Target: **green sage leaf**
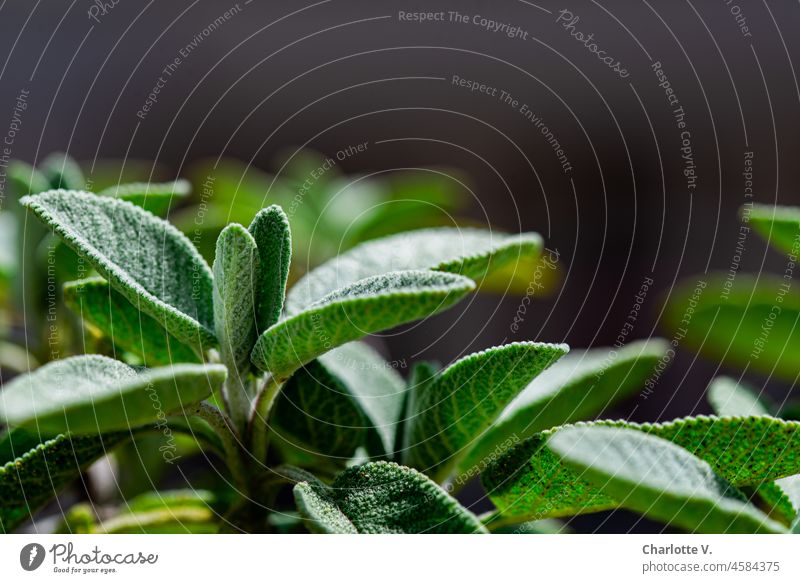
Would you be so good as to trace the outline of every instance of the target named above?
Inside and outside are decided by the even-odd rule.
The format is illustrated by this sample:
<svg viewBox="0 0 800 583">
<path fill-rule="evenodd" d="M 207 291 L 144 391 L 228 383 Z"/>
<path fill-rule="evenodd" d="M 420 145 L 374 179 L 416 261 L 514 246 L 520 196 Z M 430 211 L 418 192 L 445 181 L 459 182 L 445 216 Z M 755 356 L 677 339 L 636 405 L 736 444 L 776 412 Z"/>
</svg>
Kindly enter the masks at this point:
<svg viewBox="0 0 800 583">
<path fill-rule="evenodd" d="M 669 346 L 664 340 L 653 339 L 631 343 L 620 349 L 600 348 L 581 351 L 573 350 L 535 378 L 503 412 L 474 448 L 459 465 L 465 473 L 476 467 L 483 467 L 510 445 L 545 430 L 600 414 L 615 403 L 642 389 L 658 363 L 666 356 Z"/>
<path fill-rule="evenodd" d="M 743 382 L 727 377 L 722 376 L 715 378 L 709 386 L 707 392 L 707 398 L 714 412 L 719 416 L 764 416 L 771 415 L 772 408 L 766 401 L 765 396 L 756 394 L 754 389 Z"/>
<path fill-rule="evenodd" d="M 331 293 L 301 312 L 280 321 L 268 329 L 260 336 L 252 354 L 252 360 L 260 369 L 270 372 L 279 379 L 284 378 L 314 358 L 336 347 L 364 336 L 438 313 L 450 307 L 475 287 L 472 281 L 459 275 L 421 271 L 391 272 L 390 273 L 365 279 Z"/>
<path fill-rule="evenodd" d="M 155 319 L 140 311 L 121 294 L 112 288 L 107 281 L 97 277 L 66 283 L 63 288 L 63 293 L 65 304 L 87 323 L 96 328 L 117 346 L 140 357 L 145 366 L 158 366 L 176 363 L 201 363 L 194 351 L 176 339 Z"/>
<path fill-rule="evenodd" d="M 220 365 L 199 365 L 187 364 L 139 371 L 120 362 L 98 355 L 87 355 L 68 358 L 50 363 L 29 374 L 17 377 L 7 384 L 0 394 L 0 421 L 11 426 L 31 427 L 42 433 L 51 435 L 66 432 L 77 434 L 91 434 L 133 427 L 160 419 L 171 413 L 200 401 L 221 385 L 226 376 L 226 368 Z"/>
<path fill-rule="evenodd" d="M 176 338 L 201 350 L 216 342 L 213 327 L 212 272 L 188 239 L 168 223 L 127 202 L 83 192 L 57 190 L 23 198 L 21 202 L 58 233 L 70 248 L 83 257 L 117 290 L 137 307 L 162 323 Z"/>
<path fill-rule="evenodd" d="M 746 207 L 742 209 L 742 214 L 758 233 L 774 247 L 788 254 L 797 255 L 800 251 L 800 207 L 775 206 L 755 204 L 747 211 Z"/>
<path fill-rule="evenodd" d="M 412 391 L 403 457 L 405 464 L 414 466 L 439 479 L 444 478 L 498 417 L 504 409 L 534 378 L 568 351 L 568 346 L 528 342 L 520 342 L 492 348 L 466 357 L 453 364 L 429 381 L 415 387 Z"/>
<path fill-rule="evenodd" d="M 542 247 L 541 237 L 534 232 L 514 235 L 474 229 L 434 228 L 403 233 L 363 243 L 331 260 L 307 274 L 291 289 L 287 297 L 286 308 L 288 314 L 296 314 L 336 289 L 347 286 L 365 278 L 393 271 L 428 269 L 460 274 L 477 281 L 489 274 L 525 257 L 538 256 Z"/>
<path fill-rule="evenodd" d="M 579 475 L 606 495 L 620 501 L 621 505 L 647 516 L 685 529 L 691 532 L 716 533 L 775 533 L 786 532 L 784 528 L 755 507 L 747 503 L 746 498 L 731 485 L 714 473 L 710 465 L 678 446 L 664 439 L 631 429 L 599 426 L 584 426 L 561 429 L 548 439 L 548 447 Z"/>
<path fill-rule="evenodd" d="M 297 483 L 294 489 L 297 507 L 312 532 L 334 533 L 483 533 L 486 529 L 475 516 L 427 477 L 415 470 L 387 462 L 374 462 L 346 470 L 329 487 L 309 476 L 307 480 Z"/>
<path fill-rule="evenodd" d="M 282 209 L 276 204 L 259 211 L 248 229 L 256 242 L 262 268 L 257 288 L 257 317 L 258 331 L 263 332 L 278 321 L 282 312 L 291 259 L 291 233 L 288 219 Z"/>
<path fill-rule="evenodd" d="M 164 217 L 169 211 L 175 200 L 185 199 L 191 192 L 191 185 L 188 180 L 180 179 L 170 182 L 157 183 L 141 182 L 120 184 L 101 190 L 98 195 L 127 201 L 155 215 Z"/>
</svg>

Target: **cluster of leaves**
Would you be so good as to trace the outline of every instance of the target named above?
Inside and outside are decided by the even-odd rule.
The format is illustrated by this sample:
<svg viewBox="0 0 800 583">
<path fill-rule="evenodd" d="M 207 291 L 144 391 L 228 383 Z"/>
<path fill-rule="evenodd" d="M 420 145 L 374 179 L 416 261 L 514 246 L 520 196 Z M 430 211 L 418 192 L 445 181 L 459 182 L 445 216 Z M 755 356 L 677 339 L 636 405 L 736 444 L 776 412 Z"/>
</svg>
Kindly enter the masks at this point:
<svg viewBox="0 0 800 583">
<path fill-rule="evenodd" d="M 279 205 L 258 210 L 249 225 L 229 224 L 218 235 L 212 267 L 181 231 L 141 206 L 143 201 L 58 189 L 23 198 L 21 203 L 93 270 L 90 276 L 64 285 L 66 302 L 90 329 L 110 342 L 109 355 L 83 355 L 56 361 L 7 383 L 0 394 L 0 421 L 11 428 L 0 439 L 0 510 L 0 529 L 14 530 L 90 464 L 119 445 L 146 434 L 166 435 L 165 428 L 191 436 L 227 465 L 230 488 L 206 493 L 166 492 L 138 495 L 115 517 L 99 520 L 85 505 L 72 509 L 62 529 L 83 532 L 206 532 L 215 530 L 278 531 L 301 527 L 327 533 L 536 531 L 543 520 L 623 507 L 686 530 L 702 532 L 785 532 L 797 522 L 797 508 L 786 480 L 800 472 L 800 459 L 792 443 L 800 424 L 747 410 L 719 409 L 720 416 L 689 418 L 658 425 L 606 421 L 584 422 L 640 389 L 670 347 L 663 341 L 636 342 L 617 350 L 570 351 L 567 345 L 522 341 L 486 349 L 441 368 L 426 362 L 417 363 L 406 380 L 361 338 L 446 311 L 491 279 L 537 259 L 544 245 L 537 233 L 506 234 L 476 229 L 433 228 L 400 233 L 359 244 L 310 271 L 286 291 L 293 245 L 288 219 Z M 478 475 L 496 511 L 478 516 L 454 498 L 457 489 Z M 293 491 L 293 502 L 280 495 L 288 487 Z M 741 395 L 724 403 L 748 401 Z"/>
</svg>

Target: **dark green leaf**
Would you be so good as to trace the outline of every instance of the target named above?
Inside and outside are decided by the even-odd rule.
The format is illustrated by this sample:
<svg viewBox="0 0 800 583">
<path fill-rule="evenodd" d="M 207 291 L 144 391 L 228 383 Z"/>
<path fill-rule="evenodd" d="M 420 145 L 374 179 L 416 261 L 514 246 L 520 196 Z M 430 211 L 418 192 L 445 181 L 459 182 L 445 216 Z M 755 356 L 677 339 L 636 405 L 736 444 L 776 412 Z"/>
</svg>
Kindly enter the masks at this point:
<svg viewBox="0 0 800 583">
<path fill-rule="evenodd" d="M 52 191 L 22 199 L 22 203 L 53 228 L 72 249 L 91 263 L 110 284 L 136 306 L 158 320 L 178 339 L 202 350 L 216 341 L 213 331 L 213 286 L 211 270 L 187 238 L 168 223 L 127 202 L 82 192 Z"/>
<path fill-rule="evenodd" d="M 329 487 L 310 477 L 295 486 L 295 497 L 299 511 L 306 520 L 308 528 L 314 532 L 337 533 L 484 533 L 485 529 L 475 516 L 427 477 L 409 468 L 386 462 L 373 462 L 344 471 Z"/>
<path fill-rule="evenodd" d="M 571 352 L 537 377 L 502 413 L 498 419 L 460 465 L 465 473 L 477 466 L 483 466 L 497 455 L 497 451 L 546 429 L 600 415 L 613 404 L 641 389 L 657 364 L 667 353 L 668 345 L 665 341 L 657 340 L 634 342 L 618 350 L 603 348 Z"/>
<path fill-rule="evenodd" d="M 85 179 L 82 170 L 75 160 L 67 154 L 58 152 L 49 155 L 43 160 L 39 166 L 42 173 L 47 179 L 52 189 L 65 189 L 80 190 L 86 187 Z"/>
<path fill-rule="evenodd" d="M 528 342 L 520 342 L 493 348 L 468 356 L 451 365 L 436 377 L 414 388 L 412 393 L 403 454 L 405 463 L 421 469 L 438 480 L 446 477 L 453 468 L 498 417 L 506 406 L 539 374 L 569 350 L 568 346 Z"/>
<path fill-rule="evenodd" d="M 745 497 L 728 483 L 714 473 L 710 465 L 669 441 L 631 429 L 597 426 L 566 427 L 548 438 L 548 447 L 580 476 L 607 496 L 620 501 L 621 505 L 650 517 L 685 529 L 691 532 L 724 533 L 785 532 L 784 528 L 746 501 Z"/>
<path fill-rule="evenodd" d="M 262 268 L 257 288 L 257 315 L 258 331 L 263 332 L 278 321 L 282 311 L 291 258 L 291 234 L 288 219 L 282 209 L 275 204 L 260 211 L 254 219 L 249 228 L 257 246 Z"/>
<path fill-rule="evenodd" d="M 30 442 L 26 441 L 18 447 L 14 447 L 15 459 L 0 467 L 0 532 L 8 533 L 30 518 L 44 504 L 59 493 L 61 489 L 77 478 L 83 469 L 131 437 L 131 433 L 127 431 L 97 436 L 69 436 L 61 435 L 37 445 L 25 452 L 18 451 L 30 447 Z"/>
<path fill-rule="evenodd" d="M 18 377 L 6 384 L 0 395 L 0 420 L 8 425 L 31 427 L 44 434 L 52 435 L 63 432 L 78 434 L 90 434 L 132 427 L 160 419 L 171 413 L 198 402 L 220 386 L 226 377 L 226 369 L 220 365 L 196 365 L 188 364 L 139 371 L 120 362 L 98 355 L 72 357 L 52 362 L 29 374 Z"/>
<path fill-rule="evenodd" d="M 196 363 L 201 362 L 197 355 L 189 348 L 170 335 L 157 320 L 138 310 L 123 295 L 116 291 L 103 278 L 91 278 L 84 280 L 66 283 L 63 289 L 64 301 L 72 310 L 86 322 L 96 328 L 117 346 L 140 357 L 145 366 L 157 366 L 178 363 Z"/>
<path fill-rule="evenodd" d="M 788 254 L 797 255 L 800 251 L 800 208 L 794 207 L 763 205 L 752 205 L 749 214 L 745 207 L 741 213 L 747 217 L 754 230 L 764 237 L 770 244 Z"/>
</svg>

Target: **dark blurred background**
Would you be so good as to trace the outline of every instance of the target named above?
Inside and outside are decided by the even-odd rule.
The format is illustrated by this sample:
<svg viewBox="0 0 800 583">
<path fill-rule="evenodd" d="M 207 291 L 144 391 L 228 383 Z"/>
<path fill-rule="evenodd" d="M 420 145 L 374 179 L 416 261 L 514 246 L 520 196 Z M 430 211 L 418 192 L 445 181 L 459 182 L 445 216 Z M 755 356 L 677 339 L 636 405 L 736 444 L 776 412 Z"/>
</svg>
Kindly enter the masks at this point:
<svg viewBox="0 0 800 583">
<path fill-rule="evenodd" d="M 631 339 L 666 334 L 659 324 L 662 304 L 677 280 L 694 274 L 729 269 L 739 234 L 738 210 L 744 202 L 744 156 L 752 151 L 756 202 L 798 204 L 800 94 L 795 64 L 800 53 L 800 8 L 796 1 L 683 1 L 458 2 L 310 1 L 305 3 L 197 1 L 101 3 L 15 0 L 0 3 L 0 130 L 12 119 L 18 96 L 28 103 L 8 150 L 11 157 L 34 163 L 52 151 L 61 150 L 88 164 L 107 158 L 151 160 L 161 174 L 180 177 L 193 162 L 206 157 L 234 157 L 263 170 L 280 173 L 277 157 L 287 149 L 310 148 L 330 156 L 352 145 L 366 143 L 365 150 L 336 163 L 342 172 L 357 174 L 421 167 L 452 168 L 468 180 L 472 198 L 465 212 L 472 221 L 511 231 L 537 230 L 558 253 L 561 276 L 549 297 L 538 300 L 515 335 L 510 329 L 520 298 L 488 295 L 476 299 L 448 336 L 439 336 L 459 315 L 440 318 L 386 341 L 387 355 L 394 359 L 432 357 L 446 362 L 465 352 L 516 339 L 563 341 L 578 347 L 613 345 L 646 278 L 653 279 Z M 701 394 L 718 367 L 680 350 L 652 396 L 631 400 L 613 413 L 643 421 L 708 411 Z M 780 270 L 786 262 L 753 234 L 748 237 L 741 270 Z M 593 41 L 628 73 L 619 75 L 570 32 L 594 33 Z M 520 28 L 514 37 L 482 27 L 475 15 Z M 414 22 L 400 13 L 443 12 L 443 21 Z M 455 76 L 497 89 L 475 92 L 452 82 Z M 656 68 L 666 76 L 678 102 L 670 106 Z M 551 137 L 524 114 L 525 106 L 548 127 Z M 772 382 L 768 390 L 780 398 L 792 388 Z M 586 516 L 587 528 L 608 528 L 601 519 Z M 683 170 L 693 164 L 696 180 L 692 189 Z M 678 128 L 675 107 L 683 107 L 685 129 Z M 159 87 L 156 103 L 143 110 L 154 87 Z M 553 139 L 564 149 L 561 161 L 554 150 Z M 451 10 L 468 17 L 466 23 L 455 20 Z"/>
</svg>

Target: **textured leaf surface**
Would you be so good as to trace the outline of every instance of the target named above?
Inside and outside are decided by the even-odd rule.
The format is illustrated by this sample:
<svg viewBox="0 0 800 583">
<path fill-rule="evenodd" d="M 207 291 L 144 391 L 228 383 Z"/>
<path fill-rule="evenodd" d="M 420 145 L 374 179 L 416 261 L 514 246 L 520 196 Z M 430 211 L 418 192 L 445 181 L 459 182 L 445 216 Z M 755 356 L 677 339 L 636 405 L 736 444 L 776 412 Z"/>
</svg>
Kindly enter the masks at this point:
<svg viewBox="0 0 800 583">
<path fill-rule="evenodd" d="M 0 487 L 0 532 L 10 532 L 29 519 L 41 506 L 54 497 L 80 474 L 83 469 L 118 445 L 130 438 L 131 433 L 127 431 L 97 436 L 59 436 L 24 450 L 30 446 L 30 433 L 25 437 L 20 436 L 21 441 L 13 449 L 17 457 L 6 463 L 7 457 L 0 457 Z M 12 450 L 10 444 L 6 441 L 6 451 Z"/>
<path fill-rule="evenodd" d="M 620 501 L 621 505 L 652 518 L 681 527 L 691 532 L 726 533 L 785 532 L 784 528 L 746 501 L 745 497 L 728 483 L 714 473 L 710 465 L 669 441 L 631 429 L 597 426 L 568 427 L 549 437 L 548 447 L 579 475 L 608 496 Z"/>
<path fill-rule="evenodd" d="M 488 274 L 525 257 L 538 256 L 542 247 L 541 237 L 535 233 L 512 235 L 475 229 L 434 228 L 403 233 L 364 243 L 333 259 L 307 274 L 288 293 L 286 308 L 288 314 L 295 314 L 338 288 L 344 287 L 368 277 L 392 271 L 430 269 L 460 274 L 477 281 Z"/>
<path fill-rule="evenodd" d="M 159 216 L 165 216 L 170 209 L 174 199 L 184 199 L 191 193 L 191 184 L 186 180 L 180 179 L 172 182 L 154 183 L 142 182 L 121 184 L 109 187 L 99 192 L 98 196 L 106 196 L 127 201 L 152 213 Z"/>
<path fill-rule="evenodd" d="M 753 205 L 749 213 L 749 222 L 757 233 L 763 236 L 770 244 L 786 253 L 797 254 L 800 250 L 800 208 L 794 207 L 762 205 Z"/>
<path fill-rule="evenodd" d="M 769 375 L 775 375 L 794 382 L 800 367 L 800 294 L 793 288 L 786 288 L 784 278 L 762 274 L 755 277 L 740 273 L 731 285 L 725 276 L 710 277 L 705 288 L 696 298 L 696 282 L 689 282 L 675 289 L 668 307 L 665 322 L 673 332 L 685 334 L 684 342 L 688 347 L 725 364 L 741 369 L 748 367 Z M 689 324 L 685 324 L 689 308 L 694 310 L 688 318 Z"/>
<path fill-rule="evenodd" d="M 597 426 L 633 429 L 671 441 L 708 463 L 715 472 L 736 486 L 756 486 L 766 481 L 800 473 L 800 454 L 798 450 L 800 423 L 783 421 L 769 417 L 739 417 L 725 418 L 701 416 L 659 424 L 639 424 L 614 421 L 583 423 L 577 426 Z M 491 464 L 482 477 L 482 481 L 493 502 L 503 515 L 530 518 L 558 517 L 613 508 L 618 503 L 563 465 L 545 445 L 546 439 L 560 428 L 530 437 Z"/>
<path fill-rule="evenodd" d="M 282 209 L 275 204 L 260 211 L 250 225 L 249 230 L 256 242 L 262 266 L 257 287 L 257 315 L 258 331 L 263 332 L 278 321 L 282 312 L 291 259 L 291 233 L 288 219 Z"/>
<path fill-rule="evenodd" d="M 214 275 L 214 312 L 215 328 L 222 360 L 229 370 L 230 377 L 225 387 L 225 397 L 235 421 L 240 428 L 246 419 L 238 417 L 249 410 L 249 399 L 246 387 L 247 373 L 250 369 L 250 354 L 257 339 L 256 316 L 256 287 L 260 280 L 260 261 L 256 243 L 248 231 L 240 225 L 232 224 L 223 230 L 217 242 L 216 255 L 213 267 Z"/>
<path fill-rule="evenodd" d="M 434 378 L 413 389 L 406 433 L 406 442 L 403 454 L 405 463 L 421 469 L 430 475 L 442 478 L 454 467 L 459 457 L 463 457 L 510 402 L 540 373 L 569 351 L 568 346 L 529 342 L 520 342 L 492 348 L 466 357 L 453 364 Z"/>
<path fill-rule="evenodd" d="M 272 419 L 275 429 L 285 440 L 300 442 L 317 454 L 333 457 L 350 458 L 358 447 L 372 445 L 371 434 L 375 433 L 378 443 L 376 449 L 379 454 L 388 454 L 394 451 L 396 432 L 402 413 L 406 385 L 401 376 L 372 349 L 363 343 L 349 343 L 322 356 L 295 373 L 280 393 Z"/>
<path fill-rule="evenodd" d="M 427 477 L 409 468 L 386 462 L 374 462 L 346 470 L 329 487 L 313 479 L 295 485 L 295 499 L 301 515 L 306 519 L 308 528 L 315 532 L 334 533 L 485 533 L 485 528 L 475 516 Z"/>
<path fill-rule="evenodd" d="M 753 388 L 740 381 L 727 377 L 716 377 L 708 387 L 708 401 L 717 416 L 760 416 L 771 415 L 770 407 L 763 397 L 759 396 Z"/>
<path fill-rule="evenodd" d="M 178 339 L 194 346 L 207 347 L 215 342 L 213 331 L 212 272 L 188 239 L 168 223 L 127 202 L 82 192 L 58 190 L 23 198 L 22 203 L 56 231 L 68 246 L 91 263 L 110 284 L 136 306 L 158 320 Z"/>
<path fill-rule="evenodd" d="M 98 355 L 88 355 L 68 358 L 48 364 L 32 373 L 15 378 L 0 392 L 0 420 L 9 425 L 31 427 L 42 433 L 51 435 L 63 432 L 86 434 L 127 428 L 146 423 L 202 400 L 223 383 L 227 371 L 222 365 L 196 365 L 188 364 L 139 371 L 120 362 Z"/>
<path fill-rule="evenodd" d="M 602 348 L 571 352 L 536 377 L 502 413 L 495 423 L 460 465 L 465 470 L 484 465 L 494 456 L 499 446 L 516 442 L 544 430 L 600 414 L 613 404 L 641 389 L 659 361 L 666 353 L 668 346 L 666 341 L 656 340 L 634 342 L 618 350 Z"/>
<path fill-rule="evenodd" d="M 405 271 L 386 274 L 365 279 L 331 293 L 301 312 L 278 322 L 260 336 L 252 355 L 253 362 L 260 368 L 280 378 L 287 377 L 294 371 L 314 358 L 336 347 L 364 336 L 435 314 L 450 307 L 466 294 L 474 289 L 474 283 L 466 278 L 455 274 L 418 271 Z"/>
<path fill-rule="evenodd" d="M 63 288 L 64 302 L 82 319 L 99 330 L 117 346 L 140 357 L 145 366 L 157 366 L 178 363 L 197 363 L 201 361 L 191 349 L 170 335 L 157 320 L 138 310 L 126 298 L 116 291 L 103 278 L 91 278 L 84 280 L 66 283 Z"/>
</svg>

